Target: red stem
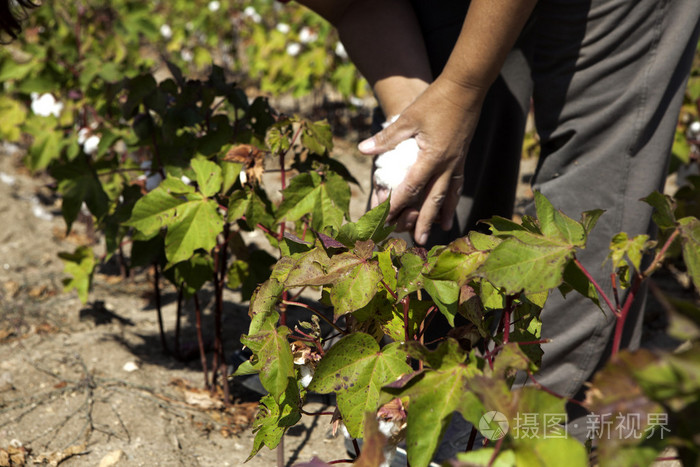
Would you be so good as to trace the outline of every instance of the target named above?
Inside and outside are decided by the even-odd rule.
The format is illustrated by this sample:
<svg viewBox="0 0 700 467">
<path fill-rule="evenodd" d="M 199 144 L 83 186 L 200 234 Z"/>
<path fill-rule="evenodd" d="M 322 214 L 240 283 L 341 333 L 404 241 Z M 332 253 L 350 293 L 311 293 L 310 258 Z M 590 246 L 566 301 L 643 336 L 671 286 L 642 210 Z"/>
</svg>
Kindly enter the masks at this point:
<svg viewBox="0 0 700 467">
<path fill-rule="evenodd" d="M 203 338 L 202 327 L 201 311 L 199 299 L 196 292 L 194 295 L 195 312 L 196 324 L 197 336 L 201 362 L 204 375 L 205 386 L 208 390 L 210 388 L 207 365 L 206 357 Z"/>
<path fill-rule="evenodd" d="M 500 451 L 503 441 L 506 437 L 504 436 L 497 440 L 495 447 L 494 446 L 494 451 L 489 461 L 488 466 L 489 467 L 491 467 L 494 463 Z"/>
<path fill-rule="evenodd" d="M 301 302 L 292 301 L 283 299 L 281 303 L 285 305 L 301 307 L 307 309 L 315 314 L 325 321 L 330 325 L 337 331 L 344 335 L 348 334 L 334 323 L 321 312 L 306 304 Z"/>
<path fill-rule="evenodd" d="M 578 259 L 574 257 L 573 259 L 575 263 L 588 279 L 594 286 L 598 292 L 610 309 L 615 316 L 619 316 L 619 312 L 617 310 L 596 280 L 592 277 L 585 267 L 582 265 Z"/>
<path fill-rule="evenodd" d="M 395 300 L 399 299 L 398 298 L 397 294 L 388 286 L 384 280 L 385 279 L 381 279 L 381 283 L 394 299 Z"/>
<path fill-rule="evenodd" d="M 571 403 L 578 405 L 585 408 L 582 402 L 571 398 L 565 397 L 557 393 L 538 382 L 534 377 L 531 371 L 528 371 L 529 378 L 537 388 L 546 392 L 551 395 L 560 399 L 564 399 Z"/>
</svg>

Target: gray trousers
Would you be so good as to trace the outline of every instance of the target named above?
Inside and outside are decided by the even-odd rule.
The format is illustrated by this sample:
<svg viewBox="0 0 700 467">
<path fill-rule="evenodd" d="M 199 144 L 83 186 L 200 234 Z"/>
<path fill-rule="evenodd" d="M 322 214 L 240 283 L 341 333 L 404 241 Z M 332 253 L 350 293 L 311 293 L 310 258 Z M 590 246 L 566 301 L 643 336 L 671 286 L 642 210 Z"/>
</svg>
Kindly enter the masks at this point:
<svg viewBox="0 0 700 467">
<path fill-rule="evenodd" d="M 435 228 L 429 241 L 444 244 L 476 227 L 477 221 L 496 215 L 510 217 L 513 209 L 525 121 L 532 102 L 542 152 L 532 184 L 559 209 L 576 220 L 582 211 L 600 208 L 606 210 L 590 237 L 587 248 L 576 255 L 607 291 L 611 291 L 609 263 L 603 267 L 612 235 L 624 231 L 631 236 L 652 232 L 650 207 L 639 200 L 655 190 L 663 190 L 675 127 L 700 29 L 700 0 L 541 0 L 488 96 L 465 165 L 465 183 L 454 229 L 446 233 Z M 544 357 L 537 381 L 563 396 L 582 398 L 582 386 L 609 356 L 615 319 L 607 309 L 604 313 L 586 299 L 572 292 L 565 299 L 555 290 L 542 311 L 542 337 L 553 340 L 544 346 Z M 433 72 L 439 75 L 460 30 L 468 2 L 453 0 L 412 0 L 430 55 Z M 640 344 L 643 300 L 639 300 L 637 310 L 629 316 L 623 346 L 634 348 Z M 586 423 L 574 405 L 569 412 L 569 432 L 583 441 L 586 435 Z M 527 206 L 527 214 L 534 214 L 534 206 Z"/>
</svg>

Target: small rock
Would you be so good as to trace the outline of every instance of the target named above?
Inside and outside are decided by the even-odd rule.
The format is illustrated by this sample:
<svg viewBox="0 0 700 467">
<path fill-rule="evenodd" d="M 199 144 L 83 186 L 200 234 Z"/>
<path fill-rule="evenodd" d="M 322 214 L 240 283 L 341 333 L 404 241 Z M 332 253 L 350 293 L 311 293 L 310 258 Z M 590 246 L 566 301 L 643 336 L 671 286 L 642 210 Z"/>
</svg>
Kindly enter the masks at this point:
<svg viewBox="0 0 700 467">
<path fill-rule="evenodd" d="M 99 467 L 111 467 L 117 465 L 121 461 L 124 456 L 124 452 L 121 450 L 114 450 L 109 453 L 102 458 L 99 464 Z"/>
<path fill-rule="evenodd" d="M 12 374 L 7 371 L 0 374 L 0 392 L 6 391 L 14 389 L 13 380 Z"/>
<path fill-rule="evenodd" d="M 122 369 L 127 372 L 132 372 L 137 371 L 139 368 L 138 363 L 131 361 L 125 363 Z"/>
</svg>

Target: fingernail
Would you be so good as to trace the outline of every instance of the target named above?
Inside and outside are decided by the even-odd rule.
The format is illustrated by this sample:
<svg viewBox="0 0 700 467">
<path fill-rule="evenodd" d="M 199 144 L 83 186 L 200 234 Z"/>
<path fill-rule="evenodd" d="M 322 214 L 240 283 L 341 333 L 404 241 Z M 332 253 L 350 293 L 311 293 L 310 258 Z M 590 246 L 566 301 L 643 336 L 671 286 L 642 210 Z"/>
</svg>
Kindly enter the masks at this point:
<svg viewBox="0 0 700 467">
<path fill-rule="evenodd" d="M 369 139 L 363 141 L 359 143 L 358 148 L 361 152 L 368 152 L 372 151 L 375 147 L 375 143 L 373 138 L 369 138 Z"/>
<path fill-rule="evenodd" d="M 419 244 L 423 245 L 427 242 L 428 238 L 428 234 L 427 233 L 423 233 L 420 237 L 418 241 Z"/>
</svg>

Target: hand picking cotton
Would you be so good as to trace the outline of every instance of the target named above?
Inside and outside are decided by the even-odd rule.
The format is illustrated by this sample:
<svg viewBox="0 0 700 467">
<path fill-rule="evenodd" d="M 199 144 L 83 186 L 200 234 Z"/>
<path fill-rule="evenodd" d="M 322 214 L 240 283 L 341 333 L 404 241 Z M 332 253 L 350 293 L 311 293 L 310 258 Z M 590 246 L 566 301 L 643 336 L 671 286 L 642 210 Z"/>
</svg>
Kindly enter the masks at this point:
<svg viewBox="0 0 700 467">
<path fill-rule="evenodd" d="M 374 183 L 377 188 L 382 189 L 392 190 L 398 187 L 404 179 L 412 165 L 416 162 L 419 149 L 417 141 L 413 138 L 408 138 L 400 143 L 393 149 L 379 155 L 375 160 Z M 398 115 L 383 125 L 385 127 L 394 122 L 398 117 Z"/>
</svg>

